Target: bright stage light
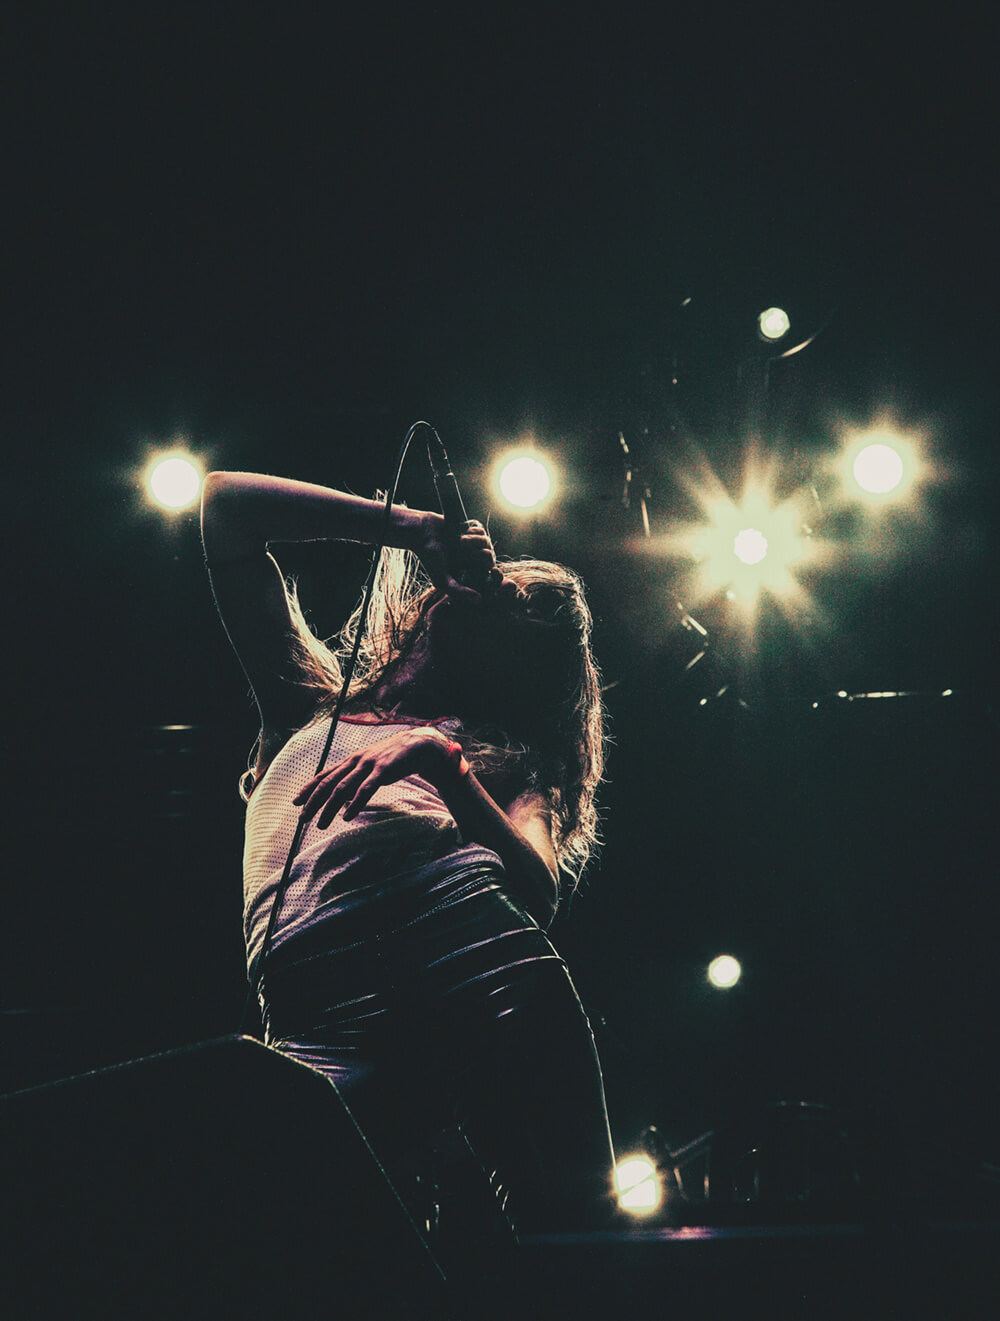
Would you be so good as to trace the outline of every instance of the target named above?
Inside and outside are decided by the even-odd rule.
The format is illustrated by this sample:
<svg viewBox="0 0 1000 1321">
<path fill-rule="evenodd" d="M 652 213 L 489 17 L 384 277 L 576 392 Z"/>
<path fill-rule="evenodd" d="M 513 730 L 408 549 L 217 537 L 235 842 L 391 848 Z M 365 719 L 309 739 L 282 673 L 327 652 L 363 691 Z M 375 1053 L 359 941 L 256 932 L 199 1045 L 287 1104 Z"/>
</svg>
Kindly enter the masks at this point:
<svg viewBox="0 0 1000 1321">
<path fill-rule="evenodd" d="M 896 501 L 907 495 L 916 477 L 918 465 L 914 445 L 889 431 L 868 432 L 855 437 L 844 450 L 842 458 L 842 475 L 847 489 L 855 495 L 872 504 Z"/>
<path fill-rule="evenodd" d="M 687 562 L 682 592 L 693 606 L 722 598 L 734 602 L 735 612 L 724 606 L 729 620 L 740 629 L 748 646 L 754 643 L 758 618 L 765 607 L 775 606 L 789 621 L 810 617 L 815 607 L 804 572 L 820 565 L 831 555 L 828 543 L 808 526 L 812 511 L 809 489 L 799 486 L 785 495 L 777 458 L 748 454 L 744 468 L 741 496 L 733 496 L 705 458 L 687 470 L 677 469 L 677 478 L 698 511 L 696 520 L 675 523 L 665 534 L 655 539 L 651 547 L 666 557 Z"/>
<path fill-rule="evenodd" d="M 903 477 L 903 461 L 898 451 L 892 447 L 884 444 L 871 444 L 861 450 L 855 458 L 852 467 L 852 473 L 858 485 L 866 492 L 876 495 L 888 494 L 901 484 Z"/>
<path fill-rule="evenodd" d="M 711 961 L 708 967 L 708 978 L 711 984 L 718 989 L 729 989 L 737 984 L 740 979 L 742 971 L 739 961 L 732 956 L 727 954 L 717 956 Z"/>
<path fill-rule="evenodd" d="M 622 1159 L 615 1166 L 614 1179 L 618 1202 L 621 1209 L 638 1216 L 651 1214 L 659 1208 L 662 1198 L 662 1189 L 659 1173 L 655 1164 L 647 1156 L 630 1156 Z"/>
<path fill-rule="evenodd" d="M 767 538 L 756 528 L 745 528 L 738 532 L 734 538 L 733 549 L 735 555 L 744 565 L 753 565 L 763 560 L 767 553 L 768 545 Z"/>
<path fill-rule="evenodd" d="M 752 606 L 764 588 L 779 597 L 794 595 L 797 587 L 789 569 L 810 556 L 810 544 L 802 531 L 797 505 L 789 500 L 774 509 L 762 489 L 751 489 L 738 506 L 724 496 L 706 501 L 704 507 L 708 522 L 690 536 L 690 548 L 699 560 L 704 586 L 711 592 L 725 589 L 730 598 Z"/>
<path fill-rule="evenodd" d="M 162 455 L 154 459 L 147 470 L 146 483 L 150 496 L 155 503 L 171 511 L 179 511 L 192 505 L 199 496 L 203 475 L 199 463 L 189 455 L 178 450 L 167 455 Z"/>
<path fill-rule="evenodd" d="M 790 327 L 790 321 L 788 315 L 782 308 L 772 307 L 760 313 L 758 320 L 758 326 L 760 335 L 764 340 L 772 342 L 779 340 L 787 333 Z"/>
<path fill-rule="evenodd" d="M 538 451 L 519 451 L 501 460 L 497 468 L 497 486 L 502 497 L 509 506 L 520 511 L 536 510 L 551 496 L 553 485 L 552 469 Z"/>
</svg>

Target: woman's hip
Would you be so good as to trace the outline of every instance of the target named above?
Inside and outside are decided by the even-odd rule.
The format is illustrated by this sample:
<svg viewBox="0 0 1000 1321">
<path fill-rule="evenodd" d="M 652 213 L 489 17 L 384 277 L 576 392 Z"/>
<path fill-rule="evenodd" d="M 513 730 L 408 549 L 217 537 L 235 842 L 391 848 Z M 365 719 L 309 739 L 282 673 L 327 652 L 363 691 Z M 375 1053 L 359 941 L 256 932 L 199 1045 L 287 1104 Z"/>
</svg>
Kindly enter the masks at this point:
<svg viewBox="0 0 1000 1321">
<path fill-rule="evenodd" d="M 481 865 L 433 878 L 417 892 L 413 885 L 312 927 L 275 948 L 268 957 L 258 984 L 269 1037 L 295 1037 L 319 1029 L 356 1042 L 380 1036 L 392 1019 L 436 1016 L 449 1005 L 466 1005 L 486 997 L 496 1012 L 509 1005 L 511 987 L 524 987 L 539 975 L 568 977 L 563 962 L 537 924 L 504 891 L 502 870 Z"/>
</svg>

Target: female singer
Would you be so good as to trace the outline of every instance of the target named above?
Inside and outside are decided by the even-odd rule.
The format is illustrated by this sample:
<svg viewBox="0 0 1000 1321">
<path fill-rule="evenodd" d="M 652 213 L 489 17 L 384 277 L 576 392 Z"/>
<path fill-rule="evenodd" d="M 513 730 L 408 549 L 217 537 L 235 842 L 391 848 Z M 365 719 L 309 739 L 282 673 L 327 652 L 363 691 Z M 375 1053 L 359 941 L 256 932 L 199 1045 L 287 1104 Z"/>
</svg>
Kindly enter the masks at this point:
<svg viewBox="0 0 1000 1321">
<path fill-rule="evenodd" d="M 590 645 L 591 619 L 579 578 L 558 564 L 525 559 L 497 565 L 489 536 L 477 522 L 454 542 L 438 514 L 394 506 L 358 659 L 326 763 L 318 768 L 361 608 L 330 647 L 315 637 L 268 547 L 276 543 L 326 539 L 375 543 L 382 527 L 383 505 L 324 487 L 262 475 L 213 471 L 204 484 L 201 527 L 217 608 L 260 708 L 260 735 L 242 789 L 247 802 L 244 884 L 248 970 L 262 1010 L 266 1044 L 323 1073 L 335 1084 L 390 1177 L 405 1183 L 429 1138 L 456 1122 L 490 1179 L 514 1231 L 598 1226 L 613 1217 L 612 1150 L 600 1069 L 589 1025 L 564 963 L 545 935 L 565 886 L 574 886 L 596 841 L 594 794 L 602 773 L 604 729 L 599 680 Z M 268 920 L 300 816 L 305 825 L 264 952 Z M 485 587 L 481 593 L 459 580 L 471 571 Z"/>
</svg>

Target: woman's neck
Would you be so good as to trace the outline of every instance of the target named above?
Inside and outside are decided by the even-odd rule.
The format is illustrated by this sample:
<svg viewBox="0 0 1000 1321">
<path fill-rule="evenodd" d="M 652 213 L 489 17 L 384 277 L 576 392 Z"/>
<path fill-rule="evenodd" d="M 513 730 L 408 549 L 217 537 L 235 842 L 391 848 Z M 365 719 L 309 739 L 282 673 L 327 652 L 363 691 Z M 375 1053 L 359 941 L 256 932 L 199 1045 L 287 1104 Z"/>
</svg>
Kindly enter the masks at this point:
<svg viewBox="0 0 1000 1321">
<path fill-rule="evenodd" d="M 438 690 L 435 670 L 425 638 L 421 637 L 416 642 L 412 650 L 398 661 L 389 674 L 382 677 L 367 696 L 374 708 L 386 714 L 398 714 L 410 717 L 433 719 L 449 714 L 447 697 Z"/>
</svg>

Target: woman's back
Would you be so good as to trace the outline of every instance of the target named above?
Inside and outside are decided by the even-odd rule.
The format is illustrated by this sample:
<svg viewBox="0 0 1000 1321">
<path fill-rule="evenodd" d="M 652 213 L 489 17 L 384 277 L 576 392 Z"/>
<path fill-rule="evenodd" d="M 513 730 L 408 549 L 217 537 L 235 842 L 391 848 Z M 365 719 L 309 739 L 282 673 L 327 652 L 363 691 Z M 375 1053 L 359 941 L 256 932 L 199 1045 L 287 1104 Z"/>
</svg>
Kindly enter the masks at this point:
<svg viewBox="0 0 1000 1321">
<path fill-rule="evenodd" d="M 416 773 L 379 787 L 366 807 L 350 819 L 337 812 L 329 826 L 321 830 L 311 822 L 300 839 L 271 938 L 271 949 L 342 911 L 343 906 L 387 885 L 398 886 L 427 862 L 453 854 L 457 862 L 490 860 L 500 866 L 498 855 L 480 846 L 467 846 L 437 789 L 425 778 Z M 249 971 L 255 972 L 276 891 L 302 810 L 293 802 L 298 792 L 314 775 L 329 733 L 330 716 L 307 725 L 290 738 L 254 786 L 247 807 L 244 858 L 244 921 Z M 432 722 L 362 713 L 340 717 L 326 764 L 332 768 L 348 756 L 392 737 L 402 729 L 429 725 L 450 736 L 459 722 L 446 718 Z"/>
</svg>

